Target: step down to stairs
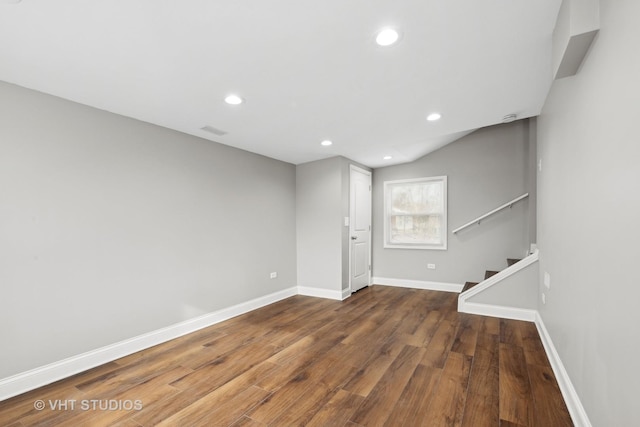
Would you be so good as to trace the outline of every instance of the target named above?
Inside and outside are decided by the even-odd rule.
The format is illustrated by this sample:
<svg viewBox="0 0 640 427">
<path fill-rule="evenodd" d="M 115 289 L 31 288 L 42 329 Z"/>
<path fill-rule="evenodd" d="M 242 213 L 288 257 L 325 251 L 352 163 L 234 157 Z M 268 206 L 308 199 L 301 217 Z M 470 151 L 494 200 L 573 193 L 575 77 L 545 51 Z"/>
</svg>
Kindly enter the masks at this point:
<svg viewBox="0 0 640 427">
<path fill-rule="evenodd" d="M 479 283 L 477 282 L 466 282 L 461 292 L 464 292 L 470 289 Z"/>
<path fill-rule="evenodd" d="M 466 282 L 463 287 L 462 291 L 460 292 L 464 292 L 472 288 L 478 284 L 478 282 Z M 484 280 L 486 280 L 498 273 L 500 272 L 498 271 L 494 271 L 486 270 Z M 518 259 L 508 258 L 507 261 L 508 266 L 511 266 L 515 264 L 520 261 L 522 259 Z"/>
</svg>

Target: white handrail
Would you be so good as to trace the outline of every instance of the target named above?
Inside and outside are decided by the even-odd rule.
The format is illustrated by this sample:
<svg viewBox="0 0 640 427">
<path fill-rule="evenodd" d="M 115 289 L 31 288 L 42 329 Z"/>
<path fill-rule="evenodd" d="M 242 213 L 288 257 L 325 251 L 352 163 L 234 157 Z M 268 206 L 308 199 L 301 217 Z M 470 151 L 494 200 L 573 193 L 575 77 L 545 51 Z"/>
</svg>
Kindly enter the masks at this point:
<svg viewBox="0 0 640 427">
<path fill-rule="evenodd" d="M 496 213 L 505 208 L 510 207 L 517 202 L 528 197 L 530 193 L 526 193 L 508 202 L 493 210 L 473 220 L 454 230 L 453 231 L 454 234 L 468 227 L 477 223 L 478 225 L 484 219 Z"/>
</svg>

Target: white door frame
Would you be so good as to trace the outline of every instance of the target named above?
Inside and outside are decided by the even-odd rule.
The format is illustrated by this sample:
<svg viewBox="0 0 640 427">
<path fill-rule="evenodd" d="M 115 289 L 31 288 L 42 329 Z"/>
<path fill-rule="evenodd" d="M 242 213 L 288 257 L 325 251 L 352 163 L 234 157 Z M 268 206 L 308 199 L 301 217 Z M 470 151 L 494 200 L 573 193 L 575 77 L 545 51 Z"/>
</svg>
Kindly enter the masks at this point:
<svg viewBox="0 0 640 427">
<path fill-rule="evenodd" d="M 355 171 L 369 176 L 370 180 L 370 185 L 371 197 L 372 195 L 372 172 L 364 169 L 350 163 L 349 178 L 349 231 L 348 235 L 349 241 L 349 287 L 350 293 L 353 293 L 352 278 L 352 241 L 351 237 L 353 232 L 352 228 L 354 223 L 353 212 L 352 177 L 352 173 Z M 372 196 L 371 198 L 371 203 L 369 213 L 369 224 L 370 224 L 368 236 L 369 241 L 368 260 L 369 269 L 368 272 L 367 286 L 371 286 L 372 272 Z"/>
</svg>

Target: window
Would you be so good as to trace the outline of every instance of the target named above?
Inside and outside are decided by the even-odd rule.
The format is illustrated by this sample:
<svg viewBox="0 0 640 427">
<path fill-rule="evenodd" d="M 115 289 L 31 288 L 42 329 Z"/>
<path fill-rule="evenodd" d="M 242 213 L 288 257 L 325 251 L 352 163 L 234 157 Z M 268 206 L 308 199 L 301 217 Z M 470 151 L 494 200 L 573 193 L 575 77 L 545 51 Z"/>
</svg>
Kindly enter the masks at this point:
<svg viewBox="0 0 640 427">
<path fill-rule="evenodd" d="M 384 181 L 385 225 L 385 248 L 402 248 L 447 250 L 447 176 L 434 177 L 392 181 Z"/>
</svg>

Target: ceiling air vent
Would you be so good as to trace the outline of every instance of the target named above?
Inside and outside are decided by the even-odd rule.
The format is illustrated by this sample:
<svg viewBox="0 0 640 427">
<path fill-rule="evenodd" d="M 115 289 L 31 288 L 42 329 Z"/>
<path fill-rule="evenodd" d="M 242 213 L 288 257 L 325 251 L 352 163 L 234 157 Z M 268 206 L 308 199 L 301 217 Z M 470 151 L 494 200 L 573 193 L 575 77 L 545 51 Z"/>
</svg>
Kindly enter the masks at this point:
<svg viewBox="0 0 640 427">
<path fill-rule="evenodd" d="M 508 114 L 503 117 L 502 122 L 503 123 L 510 123 L 516 120 L 517 119 L 517 115 L 512 113 L 513 114 Z"/>
<path fill-rule="evenodd" d="M 202 126 L 201 130 L 211 133 L 218 136 L 223 136 L 227 134 L 229 132 L 226 132 L 208 125 L 203 127 Z"/>
</svg>

